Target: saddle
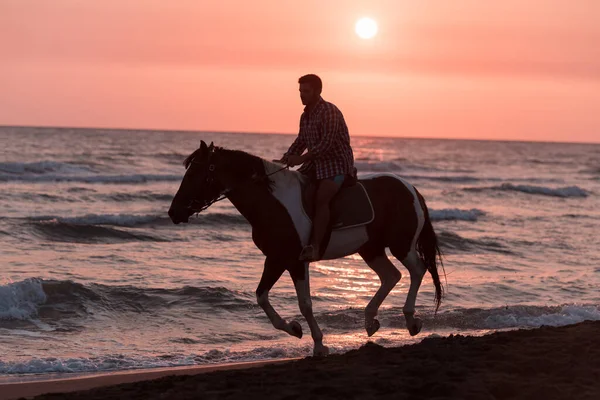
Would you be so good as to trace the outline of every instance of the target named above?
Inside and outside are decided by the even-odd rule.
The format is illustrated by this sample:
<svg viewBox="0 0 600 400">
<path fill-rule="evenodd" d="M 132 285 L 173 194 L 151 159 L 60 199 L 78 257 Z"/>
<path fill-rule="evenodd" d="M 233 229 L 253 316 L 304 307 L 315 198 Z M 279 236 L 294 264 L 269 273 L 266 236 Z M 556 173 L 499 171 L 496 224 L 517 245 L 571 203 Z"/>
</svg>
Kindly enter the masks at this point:
<svg viewBox="0 0 600 400">
<path fill-rule="evenodd" d="M 363 185 L 353 177 L 347 176 L 339 191 L 333 199 L 331 203 L 330 225 L 332 231 L 350 228 L 367 224 L 373 221 L 374 217 L 374 210 L 367 192 Z M 314 199 L 317 187 L 313 180 L 307 179 L 302 181 L 302 205 L 307 216 L 312 220 L 314 216 L 315 208 L 315 203 Z"/>
</svg>

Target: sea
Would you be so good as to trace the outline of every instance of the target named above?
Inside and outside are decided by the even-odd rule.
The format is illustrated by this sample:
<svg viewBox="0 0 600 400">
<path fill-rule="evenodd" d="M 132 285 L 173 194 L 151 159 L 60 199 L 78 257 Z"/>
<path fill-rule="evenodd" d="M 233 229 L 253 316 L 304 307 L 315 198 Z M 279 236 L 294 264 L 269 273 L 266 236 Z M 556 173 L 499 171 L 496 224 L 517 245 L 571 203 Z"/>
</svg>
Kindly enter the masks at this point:
<svg viewBox="0 0 600 400">
<path fill-rule="evenodd" d="M 312 356 L 312 342 L 307 325 L 299 311 L 292 281 L 286 272 L 271 291 L 271 302 L 286 321 L 298 320 L 306 333 L 301 340 L 274 329 L 256 301 L 254 294 L 263 268 L 264 256 L 252 243 L 250 226 L 228 201 L 220 201 L 185 224 L 173 225 L 166 213 L 185 171 L 181 161 L 204 141 L 231 149 L 239 149 L 269 160 L 280 157 L 294 139 L 293 135 L 130 130 L 0 127 L 0 377 L 43 376 Z M 386 347 L 415 343 L 426 338 L 453 335 L 479 335 L 501 330 L 555 326 L 600 319 L 600 145 L 556 143 L 357 137 L 352 142 L 359 175 L 391 171 L 413 184 L 424 195 L 443 252 L 445 297 L 437 314 L 434 308 L 434 291 L 430 276 L 426 275 L 417 299 L 417 312 L 424 321 L 423 331 L 413 338 L 408 334 L 401 311 L 409 285 L 408 271 L 392 258 L 404 276 L 382 305 L 379 314 L 382 329 L 369 339 L 364 329 L 364 308 L 380 285 L 377 277 L 357 255 L 312 264 L 310 271 L 314 313 L 332 353 L 342 353 L 371 341 Z"/>
</svg>

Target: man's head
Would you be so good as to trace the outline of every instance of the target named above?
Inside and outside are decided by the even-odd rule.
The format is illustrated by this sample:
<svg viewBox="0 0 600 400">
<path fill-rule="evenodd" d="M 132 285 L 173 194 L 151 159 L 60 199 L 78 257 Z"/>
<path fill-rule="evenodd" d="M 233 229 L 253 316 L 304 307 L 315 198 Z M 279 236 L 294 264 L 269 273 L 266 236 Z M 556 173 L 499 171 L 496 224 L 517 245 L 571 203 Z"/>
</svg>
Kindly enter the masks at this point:
<svg viewBox="0 0 600 400">
<path fill-rule="evenodd" d="M 320 78 L 316 75 L 312 74 L 308 74 L 303 76 L 299 78 L 299 88 L 301 100 L 303 105 L 311 105 L 316 103 L 319 99 L 321 94 L 322 88 L 322 82 Z"/>
</svg>

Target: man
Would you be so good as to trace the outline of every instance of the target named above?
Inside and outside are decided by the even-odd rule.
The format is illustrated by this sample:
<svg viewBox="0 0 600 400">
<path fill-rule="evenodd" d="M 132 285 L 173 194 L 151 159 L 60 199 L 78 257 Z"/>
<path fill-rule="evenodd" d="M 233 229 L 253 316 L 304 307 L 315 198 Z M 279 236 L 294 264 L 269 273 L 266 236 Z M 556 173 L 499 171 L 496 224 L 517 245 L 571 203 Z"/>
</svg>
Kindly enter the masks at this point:
<svg viewBox="0 0 600 400">
<path fill-rule="evenodd" d="M 334 104 L 327 102 L 321 97 L 322 87 L 322 80 L 316 75 L 310 74 L 301 77 L 298 82 L 301 100 L 305 107 L 300 119 L 300 128 L 298 136 L 289 149 L 279 161 L 290 166 L 302 165 L 299 171 L 316 180 L 317 186 L 315 197 L 315 214 L 313 218 L 313 227 L 311 244 L 304 247 L 300 256 L 300 260 L 311 261 L 319 260 L 321 253 L 320 245 L 325 235 L 330 217 L 330 203 L 341 187 L 346 179 L 353 179 L 356 174 L 348 129 L 342 114 Z"/>
</svg>

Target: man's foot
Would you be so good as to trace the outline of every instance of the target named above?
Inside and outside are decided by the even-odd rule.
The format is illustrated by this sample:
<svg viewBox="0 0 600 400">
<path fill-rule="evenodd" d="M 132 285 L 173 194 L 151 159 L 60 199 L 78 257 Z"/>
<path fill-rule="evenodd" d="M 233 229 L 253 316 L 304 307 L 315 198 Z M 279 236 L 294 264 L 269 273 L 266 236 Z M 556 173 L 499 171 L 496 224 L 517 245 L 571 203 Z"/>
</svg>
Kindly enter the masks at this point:
<svg viewBox="0 0 600 400">
<path fill-rule="evenodd" d="M 298 260 L 311 262 L 315 261 L 318 261 L 319 255 L 318 248 L 312 245 L 308 245 L 303 248 Z"/>
</svg>

